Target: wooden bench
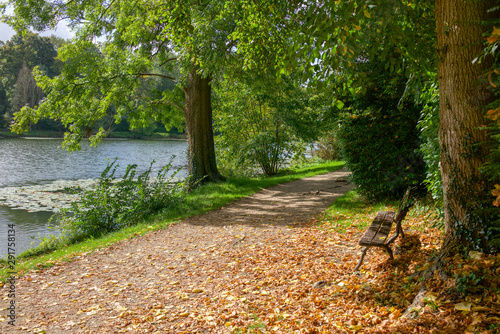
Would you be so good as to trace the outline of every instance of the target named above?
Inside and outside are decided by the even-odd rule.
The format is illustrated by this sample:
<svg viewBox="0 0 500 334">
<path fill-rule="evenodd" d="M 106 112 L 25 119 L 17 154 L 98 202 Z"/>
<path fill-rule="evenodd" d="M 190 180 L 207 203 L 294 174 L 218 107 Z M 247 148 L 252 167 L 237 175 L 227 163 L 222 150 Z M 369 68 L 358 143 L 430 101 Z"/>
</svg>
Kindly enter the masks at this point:
<svg viewBox="0 0 500 334">
<path fill-rule="evenodd" d="M 404 233 L 401 226 L 401 222 L 405 217 L 413 203 L 410 199 L 411 188 L 408 188 L 400 204 L 397 215 L 392 211 L 384 211 L 378 212 L 375 218 L 360 240 L 359 245 L 364 246 L 359 263 L 353 271 L 357 271 L 361 265 L 369 248 L 374 247 L 379 247 L 386 250 L 391 260 L 393 260 L 393 253 L 390 246 L 397 238 L 400 234 L 404 238 Z M 392 227 L 393 223 L 396 223 L 396 230 L 395 235 L 388 240 L 387 239 Z"/>
</svg>

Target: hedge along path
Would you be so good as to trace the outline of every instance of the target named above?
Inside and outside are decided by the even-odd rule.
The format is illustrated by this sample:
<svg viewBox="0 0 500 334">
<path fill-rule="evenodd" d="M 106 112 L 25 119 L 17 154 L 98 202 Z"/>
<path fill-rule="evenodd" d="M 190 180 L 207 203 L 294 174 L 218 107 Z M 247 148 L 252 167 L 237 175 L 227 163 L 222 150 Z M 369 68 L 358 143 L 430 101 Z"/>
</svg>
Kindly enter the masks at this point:
<svg viewBox="0 0 500 334">
<path fill-rule="evenodd" d="M 285 293 L 288 285 L 296 281 L 290 273 L 309 272 L 318 263 L 317 277 L 307 274 L 302 283 L 309 286 L 319 280 L 328 263 L 342 263 L 345 255 L 352 256 L 356 249 L 350 240 L 327 242 L 328 234 L 306 223 L 324 210 L 337 198 L 353 188 L 347 181 L 348 171 L 341 170 L 271 187 L 217 210 L 196 216 L 147 235 L 123 241 L 101 250 L 76 257 L 72 262 L 60 263 L 48 269 L 28 273 L 16 282 L 17 319 L 15 329 L 7 324 L 5 305 L 1 305 L 0 333 L 212 333 L 234 332 L 241 328 L 264 325 L 258 323 L 259 314 L 252 313 L 264 299 Z M 258 264 L 264 260 L 276 262 L 278 268 L 275 273 L 266 272 Z M 310 240 L 314 239 L 311 248 L 303 249 L 298 246 L 305 236 Z M 6 294 L 2 294 L 3 301 L 8 301 Z M 254 283 L 249 291 L 244 289 Z"/>
</svg>

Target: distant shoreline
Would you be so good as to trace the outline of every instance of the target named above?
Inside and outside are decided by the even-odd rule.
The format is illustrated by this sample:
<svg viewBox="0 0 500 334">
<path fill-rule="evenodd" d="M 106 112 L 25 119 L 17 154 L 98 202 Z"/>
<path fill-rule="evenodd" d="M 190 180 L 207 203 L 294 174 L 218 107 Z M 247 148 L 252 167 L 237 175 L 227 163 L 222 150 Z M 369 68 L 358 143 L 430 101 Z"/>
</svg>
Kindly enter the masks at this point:
<svg viewBox="0 0 500 334">
<path fill-rule="evenodd" d="M 118 132 L 109 134 L 109 135 L 103 139 L 119 139 L 126 140 L 130 139 L 143 140 L 187 140 L 187 135 L 182 134 L 178 134 L 158 133 L 151 136 L 144 136 L 128 132 Z M 22 134 L 17 134 L 13 133 L 8 130 L 0 130 L 0 139 L 11 138 L 19 138 L 42 139 L 63 139 L 65 133 L 63 132 L 39 131 L 29 132 Z"/>
</svg>

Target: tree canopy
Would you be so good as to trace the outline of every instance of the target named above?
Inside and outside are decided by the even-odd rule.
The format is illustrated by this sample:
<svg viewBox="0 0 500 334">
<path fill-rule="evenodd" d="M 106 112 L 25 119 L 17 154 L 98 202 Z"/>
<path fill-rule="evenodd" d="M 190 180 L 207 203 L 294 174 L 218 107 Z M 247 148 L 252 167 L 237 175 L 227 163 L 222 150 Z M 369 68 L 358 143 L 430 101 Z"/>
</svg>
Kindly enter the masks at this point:
<svg viewBox="0 0 500 334">
<path fill-rule="evenodd" d="M 19 81 L 19 75 L 22 68 L 25 67 L 24 73 L 31 72 L 37 66 L 49 77 L 54 77 L 60 73 L 61 62 L 55 59 L 58 47 L 63 44 L 63 40 L 55 36 L 49 37 L 42 37 L 32 33 L 28 33 L 24 36 L 18 34 L 14 35 L 9 41 L 0 44 L 0 126 L 6 126 L 12 120 L 12 114 L 20 109 L 19 107 L 27 103 L 21 101 L 19 105 L 13 105 L 14 101 L 16 82 Z M 22 89 L 21 85 L 18 85 L 18 89 Z"/>
</svg>

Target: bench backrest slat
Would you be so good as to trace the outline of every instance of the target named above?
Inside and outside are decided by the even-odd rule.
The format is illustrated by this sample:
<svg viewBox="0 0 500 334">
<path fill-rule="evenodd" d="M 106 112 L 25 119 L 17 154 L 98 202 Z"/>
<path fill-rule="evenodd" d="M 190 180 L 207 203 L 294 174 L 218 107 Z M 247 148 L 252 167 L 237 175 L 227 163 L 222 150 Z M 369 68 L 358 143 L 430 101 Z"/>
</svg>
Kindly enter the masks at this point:
<svg viewBox="0 0 500 334">
<path fill-rule="evenodd" d="M 383 244 L 387 237 L 390 231 L 392 224 L 394 220 L 395 213 L 391 211 L 382 211 L 377 213 L 377 215 L 372 223 L 366 232 L 363 236 L 359 243 L 360 245 L 379 244 Z"/>
</svg>

